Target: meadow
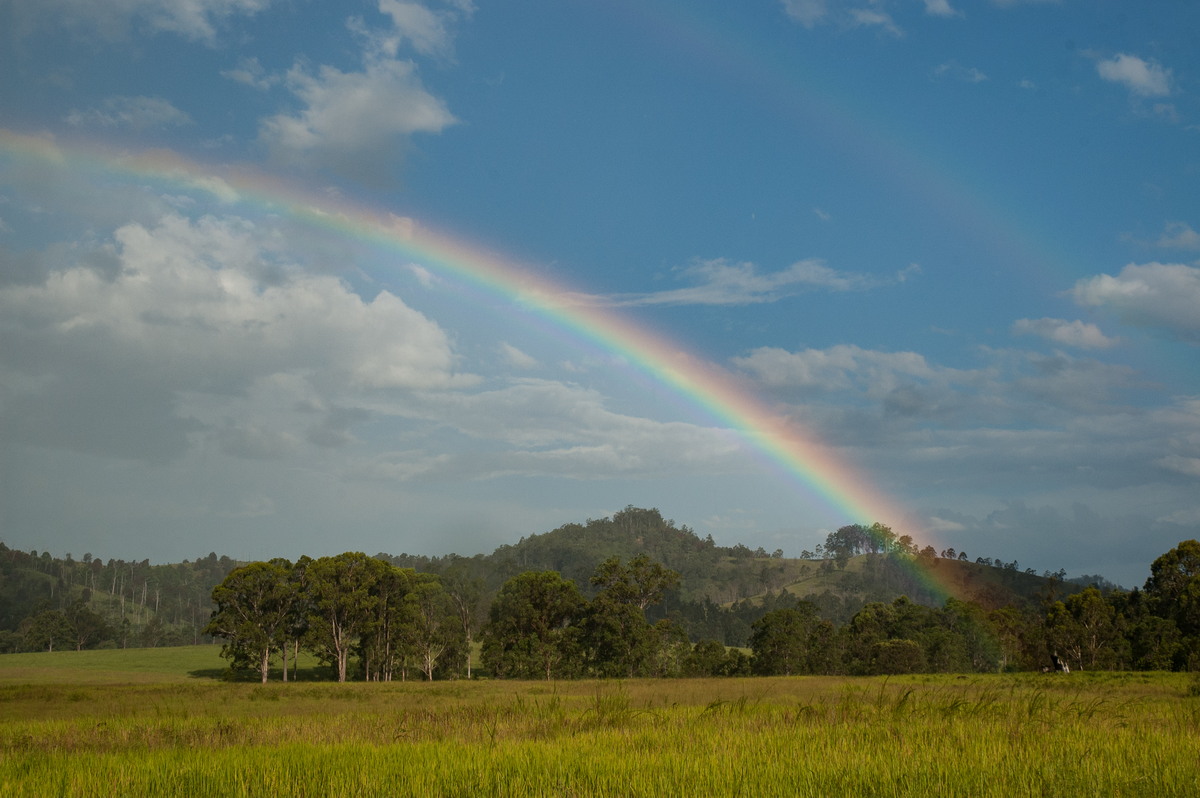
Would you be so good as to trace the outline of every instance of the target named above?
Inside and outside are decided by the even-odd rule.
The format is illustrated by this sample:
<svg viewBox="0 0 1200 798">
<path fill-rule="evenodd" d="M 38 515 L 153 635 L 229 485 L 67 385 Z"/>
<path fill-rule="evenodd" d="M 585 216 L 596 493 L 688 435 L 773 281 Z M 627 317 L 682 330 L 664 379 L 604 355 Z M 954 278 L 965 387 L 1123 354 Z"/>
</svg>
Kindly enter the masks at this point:
<svg viewBox="0 0 1200 798">
<path fill-rule="evenodd" d="M 838 678 L 822 677 L 545 682 L 490 681 L 359 683 L 300 682 L 259 684 L 221 681 L 217 646 L 0 656 L 0 794 L 7 796 L 393 796 L 399 795 L 590 796 L 771 795 L 1190 796 L 1200 794 L 1200 685 L 1191 674 L 1089 673 Z"/>
</svg>

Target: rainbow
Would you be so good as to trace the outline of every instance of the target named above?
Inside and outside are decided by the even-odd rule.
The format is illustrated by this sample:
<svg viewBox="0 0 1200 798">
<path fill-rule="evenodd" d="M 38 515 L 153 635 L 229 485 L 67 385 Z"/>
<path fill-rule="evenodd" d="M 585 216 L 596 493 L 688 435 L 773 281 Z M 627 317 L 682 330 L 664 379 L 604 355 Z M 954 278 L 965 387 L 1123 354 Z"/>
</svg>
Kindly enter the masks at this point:
<svg viewBox="0 0 1200 798">
<path fill-rule="evenodd" d="M 910 511 L 875 487 L 866 476 L 781 411 L 745 389 L 734 374 L 694 356 L 662 334 L 647 329 L 607 308 L 571 300 L 575 292 L 500 256 L 414 220 L 344 200 L 332 200 L 255 171 L 209 168 L 170 152 L 114 153 L 86 144 L 61 145 L 49 138 L 0 130 L 0 152 L 57 168 L 92 169 L 104 174 L 156 181 L 207 193 L 228 206 L 251 203 L 307 224 L 394 252 L 435 271 L 466 281 L 520 310 L 530 311 L 580 340 L 619 357 L 738 435 L 813 498 L 852 522 L 883 520 L 929 543 L 929 531 L 919 527 Z M 947 596 L 949 592 L 933 575 L 914 565 L 914 571 L 933 595 Z"/>
</svg>

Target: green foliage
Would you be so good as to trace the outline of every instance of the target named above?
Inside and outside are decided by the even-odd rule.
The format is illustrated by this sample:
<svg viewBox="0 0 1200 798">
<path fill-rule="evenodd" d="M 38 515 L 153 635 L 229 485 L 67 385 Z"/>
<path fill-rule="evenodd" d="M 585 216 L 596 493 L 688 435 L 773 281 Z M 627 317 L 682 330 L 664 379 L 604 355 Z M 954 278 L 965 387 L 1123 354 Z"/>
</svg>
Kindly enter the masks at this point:
<svg viewBox="0 0 1200 798">
<path fill-rule="evenodd" d="M 828 654 L 832 627 L 818 618 L 815 607 L 809 603 L 803 602 L 795 607 L 770 611 L 753 624 L 750 645 L 753 651 L 752 672 L 758 675 L 793 675 L 825 672 L 824 661 Z"/>
<path fill-rule="evenodd" d="M 234 569 L 213 591 L 212 598 L 217 607 L 205 629 L 206 634 L 226 638 L 223 653 L 235 671 L 256 667 L 263 683 L 267 682 L 272 651 L 286 644 L 293 622 L 293 615 L 300 598 L 291 580 L 292 572 L 290 565 L 282 562 L 257 562 Z"/>
<path fill-rule="evenodd" d="M 494 675 L 504 678 L 550 678 L 567 674 L 572 670 L 569 655 L 575 651 L 576 634 L 571 625 L 583 610 L 585 603 L 575 584 L 553 571 L 528 571 L 514 577 L 504 584 L 491 606 L 488 625 L 483 631 L 482 662 Z"/>
</svg>

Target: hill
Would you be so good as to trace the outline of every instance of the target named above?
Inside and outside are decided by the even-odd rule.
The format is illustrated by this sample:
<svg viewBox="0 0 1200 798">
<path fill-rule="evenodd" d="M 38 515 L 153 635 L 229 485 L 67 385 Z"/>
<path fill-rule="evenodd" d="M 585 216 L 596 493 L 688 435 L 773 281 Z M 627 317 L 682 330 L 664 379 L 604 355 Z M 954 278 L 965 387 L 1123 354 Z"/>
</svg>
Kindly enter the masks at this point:
<svg viewBox="0 0 1200 798">
<path fill-rule="evenodd" d="M 427 556 L 377 554 L 381 560 L 475 586 L 483 616 L 490 599 L 507 579 L 527 570 L 553 570 L 576 582 L 587 596 L 595 592 L 588 581 L 598 564 L 611 556 L 627 559 L 644 554 L 681 574 L 680 583 L 652 613 L 653 617 L 674 617 L 694 640 L 709 637 L 737 646 L 746 642 L 751 624 L 767 610 L 805 599 L 815 604 L 823 618 L 842 625 L 868 602 L 889 602 L 902 595 L 927 606 L 940 606 L 947 596 L 993 608 L 1011 605 L 1025 607 L 1079 589 L 1061 582 L 1062 573 L 1039 576 L 992 560 L 969 562 L 953 552 L 934 553 L 931 547 L 920 548 L 906 537 L 896 538 L 885 526 L 846 527 L 831 535 L 818 552 L 799 559 L 740 545 L 722 547 L 650 509 L 628 507 L 610 517 L 572 523 L 501 546 L 490 554 Z M 152 565 L 147 561 L 101 560 L 87 553 L 81 561 L 13 550 L 0 543 L 0 651 L 20 649 L 22 624 L 44 611 L 84 607 L 104 623 L 96 638 L 83 645 L 152 646 L 206 642 L 201 632 L 211 612 L 211 591 L 239 562 L 215 555 L 176 564 Z"/>
</svg>

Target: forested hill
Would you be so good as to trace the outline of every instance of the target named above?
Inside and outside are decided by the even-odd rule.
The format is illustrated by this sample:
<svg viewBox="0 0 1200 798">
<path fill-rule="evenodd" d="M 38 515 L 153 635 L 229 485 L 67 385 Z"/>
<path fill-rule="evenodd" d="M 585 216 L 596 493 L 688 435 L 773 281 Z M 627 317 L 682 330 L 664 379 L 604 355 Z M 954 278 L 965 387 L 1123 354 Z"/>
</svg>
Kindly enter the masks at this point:
<svg viewBox="0 0 1200 798">
<path fill-rule="evenodd" d="M 568 524 L 546 533 L 531 535 L 514 544 L 500 546 L 491 555 L 432 557 L 378 555 L 396 565 L 434 573 L 457 571 L 482 580 L 490 593 L 508 579 L 524 571 L 553 570 L 574 581 L 586 595 L 594 592 L 589 580 L 597 564 L 610 557 L 628 558 L 644 554 L 681 574 L 679 589 L 670 593 L 660 612 L 688 616 L 719 607 L 750 617 L 783 596 L 811 600 L 825 618 L 843 624 L 868 602 L 889 602 L 902 595 L 929 606 L 939 606 L 948 595 L 992 609 L 1004 606 L 1028 606 L 1050 597 L 1060 598 L 1087 585 L 1064 582 L 1065 572 L 1037 574 L 1012 562 L 983 557 L 970 561 L 965 552 L 935 551 L 881 525 L 843 527 L 802 558 L 785 558 L 782 551 L 753 550 L 740 544 L 729 547 L 716 545 L 710 536 L 701 539 L 688 526 L 678 526 L 655 509 L 626 508 L 610 517 Z M 712 632 L 716 636 L 734 640 L 738 635 Z"/>
<path fill-rule="evenodd" d="M 507 579 L 526 571 L 552 570 L 575 582 L 586 596 L 595 593 L 589 580 L 599 563 L 614 556 L 627 560 L 642 553 L 680 574 L 680 584 L 653 613 L 678 618 L 693 639 L 709 637 L 740 645 L 753 621 L 766 610 L 801 598 L 811 601 L 825 619 L 843 624 L 868 602 L 889 602 L 901 595 L 934 607 L 944 599 L 921 574 L 930 574 L 956 598 L 973 601 L 988 609 L 1011 605 L 1026 606 L 1079 589 L 1062 581 L 1063 573 L 1037 575 L 1016 565 L 982 557 L 973 562 L 960 552 L 936 552 L 877 524 L 869 528 L 852 524 L 831 534 L 824 544 L 796 559 L 739 544 L 727 548 L 663 517 L 658 510 L 628 507 L 608 518 L 572 523 L 475 556 L 375 555 L 392 564 L 479 585 L 485 605 Z M 149 646 L 199 642 L 211 611 L 211 591 L 239 562 L 214 554 L 176 564 L 153 565 L 146 561 L 104 560 L 87 553 L 80 559 L 12 550 L 0 543 L 0 651 L 21 649 L 31 619 L 47 613 L 68 615 L 72 628 L 82 630 L 70 647 L 98 645 Z"/>
</svg>

